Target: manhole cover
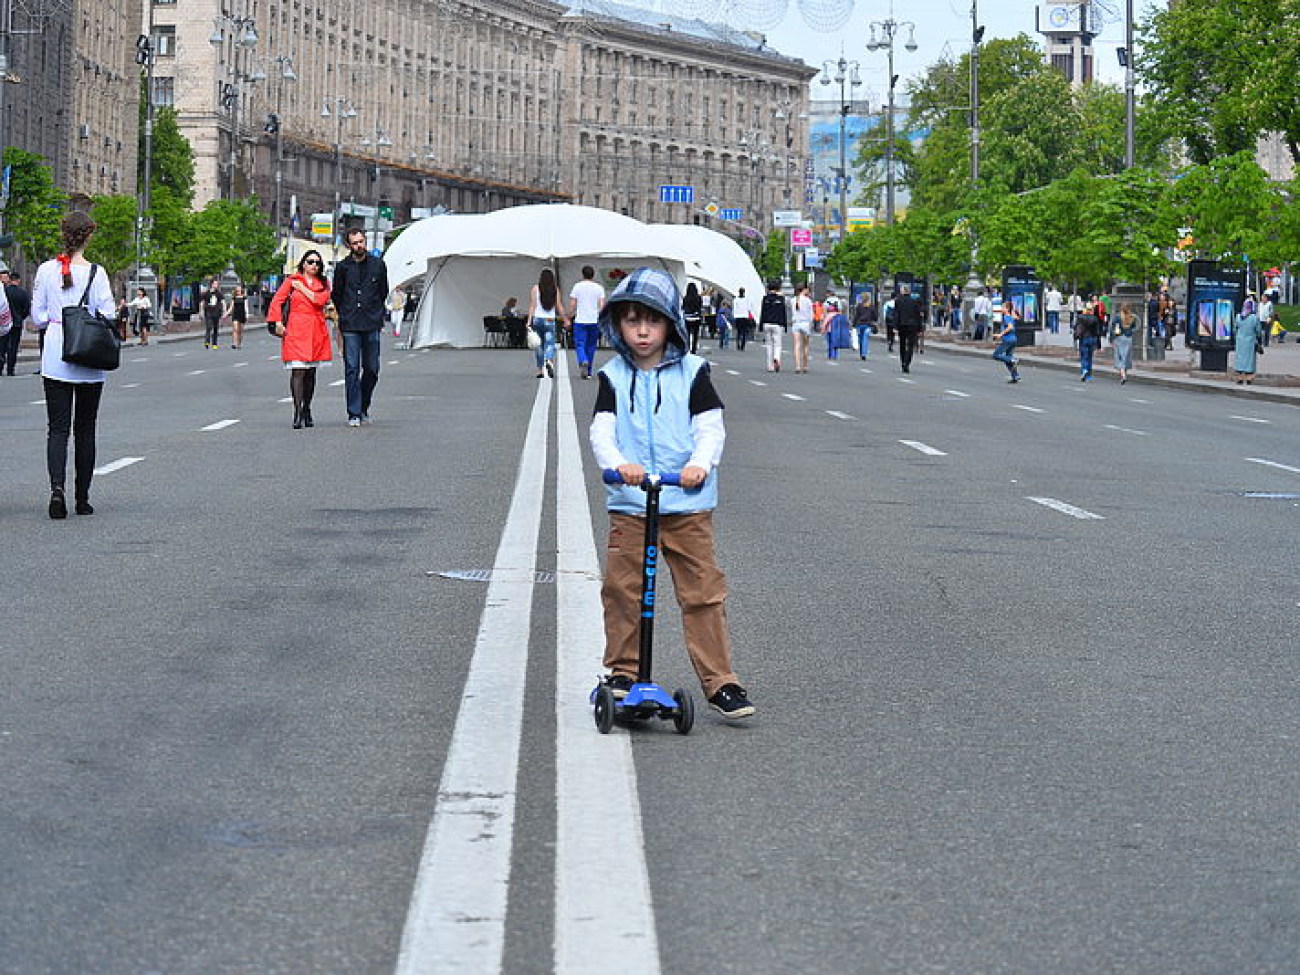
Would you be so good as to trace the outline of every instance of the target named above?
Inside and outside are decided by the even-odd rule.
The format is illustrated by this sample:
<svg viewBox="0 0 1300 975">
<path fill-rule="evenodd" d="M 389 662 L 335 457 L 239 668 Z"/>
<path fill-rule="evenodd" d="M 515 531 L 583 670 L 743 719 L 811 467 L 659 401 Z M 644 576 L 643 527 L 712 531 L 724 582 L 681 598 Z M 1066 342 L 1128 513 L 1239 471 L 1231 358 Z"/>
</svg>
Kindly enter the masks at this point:
<svg viewBox="0 0 1300 975">
<path fill-rule="evenodd" d="M 459 581 L 484 582 L 491 582 L 494 576 L 494 569 L 470 569 L 468 570 L 457 570 L 429 571 L 427 575 Z M 533 571 L 532 576 L 532 582 L 539 584 L 555 583 L 555 571 Z"/>
</svg>

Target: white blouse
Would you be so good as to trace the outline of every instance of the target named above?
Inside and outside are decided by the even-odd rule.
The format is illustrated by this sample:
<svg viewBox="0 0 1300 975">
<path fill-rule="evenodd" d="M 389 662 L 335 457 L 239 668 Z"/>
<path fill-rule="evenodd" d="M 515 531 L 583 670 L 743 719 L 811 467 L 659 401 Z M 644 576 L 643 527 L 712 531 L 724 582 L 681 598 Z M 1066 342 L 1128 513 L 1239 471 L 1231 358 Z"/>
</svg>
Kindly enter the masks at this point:
<svg viewBox="0 0 1300 975">
<path fill-rule="evenodd" d="M 34 280 L 31 318 L 37 327 L 46 329 L 41 364 L 42 377 L 68 382 L 81 383 L 104 382 L 105 371 L 67 363 L 62 360 L 63 341 L 62 308 L 78 303 L 90 277 L 92 265 L 75 263 L 71 267 L 73 288 L 63 289 L 61 266 L 57 260 L 50 260 L 39 266 Z M 102 266 L 96 274 L 86 301 L 88 308 L 112 319 L 116 311 L 108 276 Z"/>
</svg>

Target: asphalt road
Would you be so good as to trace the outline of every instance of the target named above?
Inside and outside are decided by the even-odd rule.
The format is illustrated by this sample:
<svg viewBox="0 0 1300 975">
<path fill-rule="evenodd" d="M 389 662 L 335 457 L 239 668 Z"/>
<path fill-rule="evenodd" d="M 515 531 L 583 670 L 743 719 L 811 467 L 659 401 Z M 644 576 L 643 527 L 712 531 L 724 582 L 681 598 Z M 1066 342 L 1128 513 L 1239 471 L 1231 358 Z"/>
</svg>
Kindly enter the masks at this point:
<svg viewBox="0 0 1300 975">
<path fill-rule="evenodd" d="M 714 354 L 729 430 L 718 522 L 737 668 L 761 711 L 737 728 L 703 710 L 689 738 L 661 726 L 599 738 L 562 675 L 567 652 L 592 676 L 598 671 L 599 608 L 546 577 L 519 590 L 437 574 L 490 568 L 500 580 L 521 566 L 496 562 L 523 510 L 536 506 L 535 569 L 552 573 L 573 544 L 564 505 L 586 509 L 597 550 L 603 532 L 602 495 L 585 455 L 587 499 L 573 493 L 573 417 L 520 351 L 386 352 L 372 427 L 346 428 L 338 370 L 322 373 L 314 430 L 293 431 L 272 340 L 257 335 L 239 352 L 180 341 L 132 351 L 104 394 L 98 464 L 140 458 L 95 479 L 93 518 L 45 519 L 41 386 L 34 376 L 0 380 L 0 506 L 7 585 L 0 699 L 0 972 L 393 972 L 415 919 L 435 821 L 454 804 L 457 762 L 473 717 L 517 752 L 497 810 L 435 902 L 464 928 L 497 933 L 499 958 L 476 972 L 549 973 L 572 933 L 556 889 L 566 872 L 565 818 L 609 840 L 584 892 L 593 905 L 644 885 L 654 972 L 1295 972 L 1300 954 L 1300 787 L 1295 528 L 1300 506 L 1300 414 L 1294 407 L 1132 384 L 1080 383 L 1067 373 L 1032 368 L 1012 387 L 998 363 L 930 352 L 904 378 L 890 359 L 815 361 L 811 375 L 765 374 L 759 349 Z M 694 687 L 672 612 L 662 616 L 656 675 L 665 686 Z M 517 620 L 524 592 L 528 640 L 493 647 L 488 619 Z M 582 747 L 597 785 L 575 795 L 556 788 Z M 616 823 L 597 800 L 631 776 L 635 809 Z M 582 439 L 595 385 L 565 377 Z M 503 916 L 471 916 L 475 880 L 503 898 Z M 590 971 L 618 970 L 618 954 L 582 958 L 587 932 L 574 953 Z M 486 651 L 502 666 L 477 684 Z"/>
</svg>

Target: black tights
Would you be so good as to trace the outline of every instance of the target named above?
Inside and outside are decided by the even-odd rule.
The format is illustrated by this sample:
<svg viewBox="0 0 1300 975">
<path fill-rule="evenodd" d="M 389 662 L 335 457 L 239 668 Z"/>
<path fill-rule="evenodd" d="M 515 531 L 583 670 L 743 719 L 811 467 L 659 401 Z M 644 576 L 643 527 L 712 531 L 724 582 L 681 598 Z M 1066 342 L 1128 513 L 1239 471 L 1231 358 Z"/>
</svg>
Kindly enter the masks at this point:
<svg viewBox="0 0 1300 975">
<path fill-rule="evenodd" d="M 75 498 L 80 501 L 87 500 L 95 463 L 95 438 L 97 415 L 104 382 L 77 383 L 45 378 L 44 383 L 48 423 L 47 446 L 47 466 L 52 489 L 63 490 L 65 483 L 69 433 L 73 436 L 75 448 Z"/>
<path fill-rule="evenodd" d="M 290 381 L 290 389 L 296 415 L 310 408 L 314 394 L 316 383 L 316 367 L 296 368 L 291 370 Z"/>
</svg>

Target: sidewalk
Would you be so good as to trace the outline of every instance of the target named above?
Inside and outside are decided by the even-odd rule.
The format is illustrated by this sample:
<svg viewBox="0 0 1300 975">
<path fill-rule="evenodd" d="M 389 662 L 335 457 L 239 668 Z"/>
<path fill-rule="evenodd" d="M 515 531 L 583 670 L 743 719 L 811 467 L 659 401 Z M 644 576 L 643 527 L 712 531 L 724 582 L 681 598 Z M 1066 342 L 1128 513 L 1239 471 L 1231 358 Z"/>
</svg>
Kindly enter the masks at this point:
<svg viewBox="0 0 1300 975">
<path fill-rule="evenodd" d="M 167 322 L 163 331 L 155 331 L 151 333 L 150 344 L 167 344 L 195 339 L 202 339 L 204 335 L 204 324 L 201 316 L 187 322 L 173 321 Z M 32 364 L 35 368 L 39 366 L 39 344 L 37 333 L 25 330 L 21 344 L 17 361 L 20 366 L 25 363 Z M 266 326 L 263 318 L 259 315 L 249 319 L 245 326 L 245 336 L 257 330 L 264 330 Z M 220 337 L 229 345 L 230 335 L 230 326 L 228 320 L 223 320 L 219 333 Z M 122 349 L 133 349 L 140 346 L 139 338 L 131 335 L 123 344 Z"/>
<path fill-rule="evenodd" d="M 1164 360 L 1144 361 L 1135 352 L 1134 369 L 1129 372 L 1129 382 L 1219 393 L 1259 400 L 1289 403 L 1300 406 L 1300 343 L 1293 334 L 1285 343 L 1272 342 L 1257 360 L 1258 370 L 1252 386 L 1236 385 L 1231 371 L 1232 353 L 1228 355 L 1229 373 L 1200 371 L 1200 352 L 1183 347 L 1183 336 L 1179 334 Z M 1078 374 L 1079 358 L 1071 336 L 1063 323 L 1060 333 L 1036 332 L 1036 345 L 1018 347 L 1016 354 L 1025 365 L 1069 371 Z M 931 329 L 926 332 L 925 347 L 989 358 L 996 344 L 959 338 L 951 331 Z M 1111 347 L 1108 342 L 1095 355 L 1094 376 L 1116 378 Z"/>
</svg>

